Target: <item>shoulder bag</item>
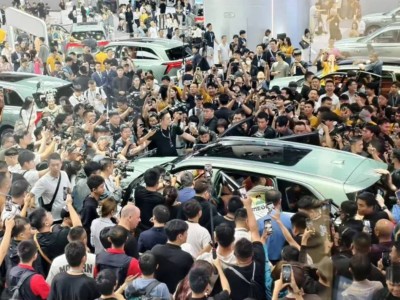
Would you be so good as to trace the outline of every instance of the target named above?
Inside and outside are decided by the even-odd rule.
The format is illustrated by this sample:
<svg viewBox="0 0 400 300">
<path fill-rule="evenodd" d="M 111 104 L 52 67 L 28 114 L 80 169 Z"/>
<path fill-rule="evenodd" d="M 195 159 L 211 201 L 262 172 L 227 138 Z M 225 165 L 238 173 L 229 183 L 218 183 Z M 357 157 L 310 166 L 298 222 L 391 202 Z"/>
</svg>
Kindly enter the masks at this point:
<svg viewBox="0 0 400 300">
<path fill-rule="evenodd" d="M 51 212 L 53 205 L 54 202 L 59 189 L 60 184 L 61 180 L 62 174 L 61 172 L 59 178 L 57 185 L 55 192 L 54 192 L 52 200 L 47 204 L 45 204 L 42 196 L 41 195 L 38 199 L 39 206 L 42 207 L 47 211 Z"/>
</svg>

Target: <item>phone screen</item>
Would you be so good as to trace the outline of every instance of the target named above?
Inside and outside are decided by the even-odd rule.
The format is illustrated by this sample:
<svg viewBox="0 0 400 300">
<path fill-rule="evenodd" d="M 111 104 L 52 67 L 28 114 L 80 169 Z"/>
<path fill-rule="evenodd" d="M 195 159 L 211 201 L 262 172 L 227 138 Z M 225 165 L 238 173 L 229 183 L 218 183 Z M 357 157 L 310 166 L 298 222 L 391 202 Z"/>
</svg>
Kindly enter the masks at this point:
<svg viewBox="0 0 400 300">
<path fill-rule="evenodd" d="M 314 230 L 314 225 L 311 219 L 307 218 L 306 221 L 306 226 L 308 230 Z"/>
<path fill-rule="evenodd" d="M 271 234 L 273 230 L 272 227 L 272 221 L 270 219 L 266 219 L 265 221 L 264 219 L 264 230 L 269 234 Z"/>
<path fill-rule="evenodd" d="M 292 270 L 291 265 L 288 265 L 286 264 L 282 266 L 282 282 L 285 283 L 290 283 L 291 281 L 291 274 Z"/>
<path fill-rule="evenodd" d="M 239 189 L 239 192 L 242 199 L 243 197 L 243 199 L 247 197 L 247 192 L 245 188 L 243 187 Z"/>
<path fill-rule="evenodd" d="M 390 252 L 388 251 L 383 251 L 382 254 L 382 263 L 384 267 L 389 267 L 391 263 L 390 254 Z"/>
<path fill-rule="evenodd" d="M 272 202 L 268 203 L 267 204 L 267 209 L 269 215 L 274 209 L 274 206 Z"/>
</svg>

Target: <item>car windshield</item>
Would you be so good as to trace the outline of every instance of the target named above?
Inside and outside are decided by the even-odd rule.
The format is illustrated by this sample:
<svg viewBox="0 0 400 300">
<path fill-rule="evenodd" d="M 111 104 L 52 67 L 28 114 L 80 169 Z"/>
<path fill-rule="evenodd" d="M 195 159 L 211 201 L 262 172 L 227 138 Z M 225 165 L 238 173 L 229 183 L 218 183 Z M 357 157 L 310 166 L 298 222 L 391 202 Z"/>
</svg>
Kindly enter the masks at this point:
<svg viewBox="0 0 400 300">
<path fill-rule="evenodd" d="M 100 31 L 87 31 L 77 32 L 73 32 L 72 35 L 73 38 L 78 40 L 81 41 L 90 37 L 93 38 L 98 41 L 101 40 L 105 40 L 105 36 L 103 32 L 99 30 Z"/>
<path fill-rule="evenodd" d="M 295 165 L 312 151 L 311 149 L 298 148 L 288 145 L 279 146 L 266 144 L 265 146 L 253 145 L 228 145 L 218 144 L 211 147 L 207 147 L 194 154 L 194 156 L 198 156 L 219 157 L 241 159 L 253 161 L 277 164 L 287 166 L 293 166 Z"/>
<path fill-rule="evenodd" d="M 15 74 L 1 74 L 0 72 L 0 81 L 13 82 L 17 82 L 28 79 L 35 77 L 34 75 L 24 74 L 25 75 L 20 75 L 16 76 Z"/>
<path fill-rule="evenodd" d="M 173 48 L 166 50 L 166 52 L 168 59 L 172 61 L 175 60 L 179 60 L 183 58 L 184 57 L 186 58 L 192 55 L 191 49 L 186 45 L 185 46 L 181 46 Z"/>
</svg>

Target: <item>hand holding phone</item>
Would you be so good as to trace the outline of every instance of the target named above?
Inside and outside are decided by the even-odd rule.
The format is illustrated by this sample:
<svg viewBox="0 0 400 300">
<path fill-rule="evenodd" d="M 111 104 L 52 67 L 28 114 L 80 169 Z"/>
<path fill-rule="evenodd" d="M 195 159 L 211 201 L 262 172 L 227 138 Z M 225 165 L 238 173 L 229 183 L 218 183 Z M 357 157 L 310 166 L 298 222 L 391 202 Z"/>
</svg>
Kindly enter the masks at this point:
<svg viewBox="0 0 400 300">
<path fill-rule="evenodd" d="M 246 188 L 242 187 L 239 189 L 240 197 L 243 199 L 247 198 L 247 193 Z"/>
<path fill-rule="evenodd" d="M 272 222 L 271 219 L 268 219 L 264 220 L 264 231 L 266 231 L 268 235 L 271 235 L 273 232 L 272 226 Z"/>
<path fill-rule="evenodd" d="M 282 266 L 282 272 L 281 276 L 282 282 L 283 284 L 290 283 L 291 281 L 292 272 L 292 268 L 290 264 L 285 264 L 283 265 Z"/>
</svg>

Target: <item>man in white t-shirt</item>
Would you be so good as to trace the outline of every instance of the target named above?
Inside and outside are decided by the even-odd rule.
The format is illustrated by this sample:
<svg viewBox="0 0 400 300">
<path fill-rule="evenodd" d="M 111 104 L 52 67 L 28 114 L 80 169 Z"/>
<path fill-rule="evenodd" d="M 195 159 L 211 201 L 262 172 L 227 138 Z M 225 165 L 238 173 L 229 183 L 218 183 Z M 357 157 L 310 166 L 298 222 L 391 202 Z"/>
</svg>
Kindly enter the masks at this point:
<svg viewBox="0 0 400 300">
<path fill-rule="evenodd" d="M 230 58 L 229 51 L 230 53 L 230 48 L 228 43 L 227 42 L 227 36 L 225 35 L 224 34 L 221 38 L 221 42 L 218 46 L 218 53 L 219 65 L 220 63 L 223 67 L 224 71 L 226 70 L 228 62 L 229 62 Z"/>
<path fill-rule="evenodd" d="M 154 21 L 151 21 L 150 24 L 150 26 L 148 30 L 148 36 L 151 38 L 158 38 L 159 36 L 158 37 L 158 32 L 156 24 Z"/>
<path fill-rule="evenodd" d="M 318 101 L 315 106 L 315 111 L 317 111 L 320 106 L 321 108 L 321 100 L 326 97 L 328 97 L 332 99 L 332 106 L 331 110 L 333 110 L 337 109 L 340 104 L 339 101 L 339 97 L 334 93 L 335 87 L 334 82 L 331 80 L 326 80 L 325 85 L 325 89 L 326 93 L 320 96 Z"/>
<path fill-rule="evenodd" d="M 37 171 L 35 167 L 35 155 L 32 151 L 28 150 L 21 150 L 18 155 L 18 162 L 21 167 L 21 171 L 19 173 L 24 176 L 24 178 L 28 181 L 32 188 L 39 179 L 41 177 L 46 174 L 49 170 L 47 167 L 46 169 L 39 171 Z"/>
<path fill-rule="evenodd" d="M 49 168 L 49 172 L 42 177 L 36 182 L 31 191 L 35 195 L 36 201 L 36 207 L 40 207 L 41 203 L 38 198 L 42 197 L 43 204 L 50 204 L 52 201 L 54 194 L 55 194 L 54 200 L 51 209 L 52 216 L 55 221 L 62 220 L 60 215 L 62 208 L 66 205 L 64 197 L 64 189 L 71 189 L 71 185 L 70 181 L 66 172 L 61 170 L 62 164 L 61 158 L 58 153 L 54 153 L 49 156 L 48 160 Z"/>
<path fill-rule="evenodd" d="M 63 254 L 53 259 L 46 281 L 50 286 L 54 277 L 54 276 L 62 272 L 66 272 L 70 267 L 67 261 L 65 254 Z M 75 241 L 79 241 L 87 245 L 87 235 L 85 230 L 82 226 L 72 227 L 68 234 L 68 241 L 71 242 Z M 87 259 L 83 270 L 86 275 L 92 278 L 94 277 L 94 271 L 96 255 L 88 252 L 87 255 Z"/>
<path fill-rule="evenodd" d="M 182 206 L 183 211 L 188 220 L 186 221 L 189 227 L 188 232 L 186 243 L 182 245 L 182 249 L 186 251 L 185 245 L 188 244 L 191 246 L 189 253 L 195 258 L 204 251 L 211 241 L 211 236 L 207 229 L 203 227 L 198 223 L 202 215 L 202 208 L 199 202 L 195 200 L 191 200 L 184 203 Z"/>
</svg>

